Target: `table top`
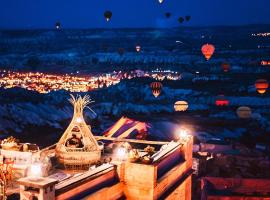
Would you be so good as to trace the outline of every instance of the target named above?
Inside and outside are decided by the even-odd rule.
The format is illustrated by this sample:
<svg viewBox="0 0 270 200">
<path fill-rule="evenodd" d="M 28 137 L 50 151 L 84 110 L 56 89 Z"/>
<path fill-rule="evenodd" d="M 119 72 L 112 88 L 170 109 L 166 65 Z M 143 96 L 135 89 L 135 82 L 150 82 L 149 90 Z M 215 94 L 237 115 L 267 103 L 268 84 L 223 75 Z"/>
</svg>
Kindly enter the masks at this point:
<svg viewBox="0 0 270 200">
<path fill-rule="evenodd" d="M 26 178 L 22 178 L 17 181 L 20 185 L 22 185 L 30 187 L 39 188 L 43 188 L 53 185 L 57 183 L 57 180 L 55 179 L 42 177 L 38 178 L 30 177 L 24 177 Z"/>
</svg>

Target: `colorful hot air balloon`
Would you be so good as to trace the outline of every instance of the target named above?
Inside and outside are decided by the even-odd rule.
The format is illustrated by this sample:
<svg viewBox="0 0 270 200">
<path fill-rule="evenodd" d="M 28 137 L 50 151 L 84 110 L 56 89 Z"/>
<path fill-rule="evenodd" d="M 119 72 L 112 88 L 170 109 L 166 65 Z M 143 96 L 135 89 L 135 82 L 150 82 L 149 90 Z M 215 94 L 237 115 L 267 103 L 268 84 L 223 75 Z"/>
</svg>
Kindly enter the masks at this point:
<svg viewBox="0 0 270 200">
<path fill-rule="evenodd" d="M 229 100 L 226 99 L 224 95 L 219 95 L 216 99 L 215 103 L 217 107 L 218 106 L 228 106 L 229 104 Z"/>
<path fill-rule="evenodd" d="M 190 22 L 191 16 L 187 15 L 186 17 L 185 15 L 185 19 L 188 23 L 189 20 Z"/>
<path fill-rule="evenodd" d="M 170 12 L 166 12 L 165 15 L 166 18 L 170 18 L 171 17 L 171 13 Z"/>
<path fill-rule="evenodd" d="M 186 111 L 188 108 L 188 103 L 185 101 L 176 101 L 174 105 L 175 112 L 176 111 Z"/>
<path fill-rule="evenodd" d="M 222 65 L 221 65 L 224 72 L 228 72 L 230 68 L 230 64 L 228 63 L 222 63 Z"/>
<path fill-rule="evenodd" d="M 112 16 L 112 12 L 110 11 L 105 11 L 104 14 L 104 16 L 108 22 L 110 20 Z"/>
<path fill-rule="evenodd" d="M 60 22 L 56 22 L 55 25 L 55 27 L 57 30 L 61 28 L 61 23 Z"/>
<path fill-rule="evenodd" d="M 179 16 L 178 21 L 181 25 L 184 21 L 184 18 L 183 17 L 180 17 Z"/>
<path fill-rule="evenodd" d="M 207 61 L 211 58 L 215 50 L 215 49 L 214 45 L 210 44 L 204 44 L 201 49 L 202 53 L 205 57 Z"/>
<path fill-rule="evenodd" d="M 137 44 L 135 48 L 137 52 L 140 52 L 141 48 L 142 47 L 138 45 Z"/>
<path fill-rule="evenodd" d="M 244 119 L 246 119 L 251 118 L 252 112 L 251 108 L 244 106 L 242 106 L 238 108 L 236 112 L 239 118 Z"/>
<path fill-rule="evenodd" d="M 153 95 L 157 98 L 160 94 L 162 89 L 162 87 L 163 87 L 161 82 L 152 82 L 150 85 L 150 86 L 152 90 Z"/>
<path fill-rule="evenodd" d="M 269 82 L 268 84 L 267 80 L 263 79 L 258 79 L 257 81 L 256 79 L 255 86 L 258 93 L 263 94 L 265 93 L 269 86 Z"/>
</svg>

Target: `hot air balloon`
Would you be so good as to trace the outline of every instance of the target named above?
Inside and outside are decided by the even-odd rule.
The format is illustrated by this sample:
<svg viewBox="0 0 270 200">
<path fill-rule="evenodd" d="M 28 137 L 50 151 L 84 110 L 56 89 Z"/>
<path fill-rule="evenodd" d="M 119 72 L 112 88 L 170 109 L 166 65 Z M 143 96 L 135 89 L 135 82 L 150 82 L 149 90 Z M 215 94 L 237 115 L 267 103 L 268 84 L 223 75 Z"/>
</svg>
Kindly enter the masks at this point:
<svg viewBox="0 0 270 200">
<path fill-rule="evenodd" d="M 105 11 L 104 16 L 108 22 L 110 20 L 112 16 L 112 12 L 110 11 Z"/>
<path fill-rule="evenodd" d="M 204 44 L 201 49 L 202 53 L 205 57 L 207 61 L 211 58 L 215 50 L 215 49 L 214 45 L 210 44 Z"/>
<path fill-rule="evenodd" d="M 165 15 L 166 18 L 170 18 L 171 17 L 171 13 L 170 12 L 166 12 Z"/>
<path fill-rule="evenodd" d="M 184 18 L 183 17 L 179 17 L 178 20 L 178 22 L 182 24 L 184 22 Z"/>
<path fill-rule="evenodd" d="M 153 95 L 157 98 L 160 94 L 162 89 L 162 83 L 160 82 L 152 82 L 150 85 L 150 86 L 152 90 Z"/>
<path fill-rule="evenodd" d="M 265 93 L 269 86 L 269 82 L 268 84 L 267 80 L 263 79 L 258 79 L 257 81 L 256 79 L 255 86 L 258 93 L 263 94 Z"/>
<path fill-rule="evenodd" d="M 185 19 L 188 23 L 189 20 L 190 22 L 191 16 L 187 15 L 186 17 L 185 15 Z"/>
<path fill-rule="evenodd" d="M 185 101 L 176 101 L 174 105 L 175 112 L 176 111 L 186 111 L 188 108 L 188 103 Z"/>
<path fill-rule="evenodd" d="M 57 30 L 61 28 L 61 23 L 60 22 L 56 22 L 55 25 L 55 27 Z"/>
<path fill-rule="evenodd" d="M 138 45 L 137 44 L 135 48 L 137 52 L 140 52 L 141 48 L 142 47 Z"/>
<path fill-rule="evenodd" d="M 125 51 L 124 48 L 120 48 L 118 49 L 118 53 L 121 57 L 123 55 Z"/>
<path fill-rule="evenodd" d="M 217 107 L 218 106 L 228 106 L 229 104 L 229 100 L 226 99 L 224 95 L 219 95 L 216 99 L 215 103 Z"/>
<path fill-rule="evenodd" d="M 228 72 L 230 68 L 230 64 L 228 63 L 222 63 L 222 65 L 221 65 L 224 72 Z"/>
<path fill-rule="evenodd" d="M 242 106 L 238 108 L 236 112 L 239 118 L 244 119 L 252 118 L 251 117 L 252 113 L 251 108 L 244 106 Z"/>
</svg>

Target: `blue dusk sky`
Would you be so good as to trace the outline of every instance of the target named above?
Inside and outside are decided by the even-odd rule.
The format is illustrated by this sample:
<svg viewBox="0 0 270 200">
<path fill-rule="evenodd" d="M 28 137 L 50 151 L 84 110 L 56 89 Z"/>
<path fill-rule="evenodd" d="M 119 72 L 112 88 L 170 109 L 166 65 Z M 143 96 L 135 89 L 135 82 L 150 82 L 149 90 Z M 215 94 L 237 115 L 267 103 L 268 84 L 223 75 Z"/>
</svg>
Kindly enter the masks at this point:
<svg viewBox="0 0 270 200">
<path fill-rule="evenodd" d="M 160 28 L 173 27 L 178 25 L 177 19 L 181 16 L 191 15 L 191 19 L 189 23 L 184 23 L 184 25 L 193 26 L 226 25 L 266 24 L 270 24 L 270 0 L 166 0 L 161 4 L 156 0 L 0 0 L 0 28 L 5 29 L 28 28 L 32 29 L 39 28 L 54 28 L 55 21 L 60 21 L 63 28 L 124 28 L 147 27 Z M 112 11 L 113 15 L 110 22 L 106 23 L 103 14 L 106 10 Z M 166 19 L 164 14 L 169 11 L 172 15 L 170 19 Z"/>
</svg>

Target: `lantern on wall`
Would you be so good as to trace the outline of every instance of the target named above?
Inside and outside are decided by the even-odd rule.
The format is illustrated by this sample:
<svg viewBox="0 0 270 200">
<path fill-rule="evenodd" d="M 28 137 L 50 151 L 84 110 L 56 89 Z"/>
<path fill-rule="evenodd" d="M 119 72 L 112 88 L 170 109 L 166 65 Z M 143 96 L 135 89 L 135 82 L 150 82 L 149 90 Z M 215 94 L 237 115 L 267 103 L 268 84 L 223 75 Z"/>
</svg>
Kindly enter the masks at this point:
<svg viewBox="0 0 270 200">
<path fill-rule="evenodd" d="M 251 118 L 252 112 L 251 108 L 244 106 L 242 106 L 238 108 L 236 112 L 239 118 L 243 119 L 247 119 Z"/>
<path fill-rule="evenodd" d="M 257 81 L 256 79 L 255 86 L 258 93 L 263 94 L 265 93 L 269 86 L 269 82 L 268 84 L 267 80 L 263 79 L 258 79 Z"/>
<path fill-rule="evenodd" d="M 182 111 L 182 112 L 187 110 L 188 108 L 188 103 L 185 101 L 176 101 L 174 105 L 175 112 L 176 111 Z"/>
<path fill-rule="evenodd" d="M 163 87 L 161 82 L 152 82 L 150 85 L 152 92 L 152 93 L 156 98 L 160 95 L 162 88 Z"/>
<path fill-rule="evenodd" d="M 228 72 L 230 68 L 230 64 L 228 63 L 222 63 L 222 65 L 221 65 L 224 72 Z"/>
<path fill-rule="evenodd" d="M 112 12 L 110 11 L 106 11 L 104 12 L 104 16 L 107 22 L 108 21 L 110 20 L 112 16 Z"/>
<path fill-rule="evenodd" d="M 205 57 L 207 61 L 211 58 L 215 50 L 215 49 L 214 45 L 210 44 L 204 44 L 201 49 L 202 53 Z"/>
<path fill-rule="evenodd" d="M 229 104 L 229 100 L 226 99 L 224 95 L 219 95 L 216 99 L 215 103 L 217 107 L 218 106 L 228 106 Z"/>
</svg>

